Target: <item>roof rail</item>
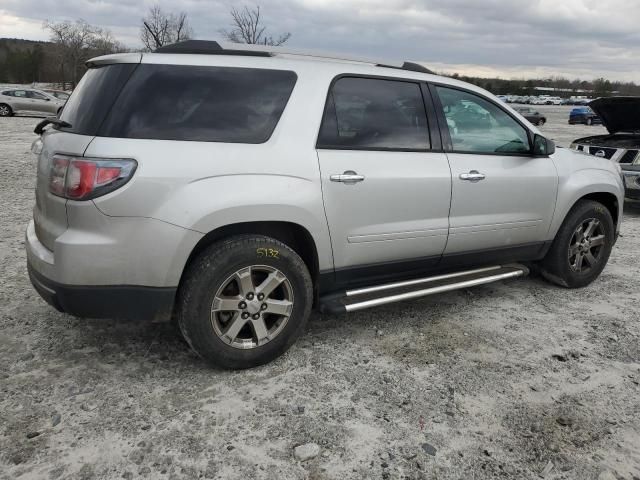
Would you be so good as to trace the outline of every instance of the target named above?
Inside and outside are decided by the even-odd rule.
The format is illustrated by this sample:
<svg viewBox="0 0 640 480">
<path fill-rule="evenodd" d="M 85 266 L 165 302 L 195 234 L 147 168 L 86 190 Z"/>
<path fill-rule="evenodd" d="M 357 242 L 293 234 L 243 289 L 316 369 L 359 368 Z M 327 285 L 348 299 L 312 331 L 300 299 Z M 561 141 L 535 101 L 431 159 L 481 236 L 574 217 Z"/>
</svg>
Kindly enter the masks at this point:
<svg viewBox="0 0 640 480">
<path fill-rule="evenodd" d="M 377 66 L 431 74 L 435 73 L 420 64 L 413 62 L 382 61 L 364 58 L 360 58 L 342 54 L 330 53 L 308 50 L 291 49 L 266 45 L 255 45 L 241 44 L 204 40 L 186 40 L 157 48 L 154 53 L 202 54 L 217 55 L 232 55 L 269 57 L 279 55 L 297 55 L 370 64 Z"/>
</svg>

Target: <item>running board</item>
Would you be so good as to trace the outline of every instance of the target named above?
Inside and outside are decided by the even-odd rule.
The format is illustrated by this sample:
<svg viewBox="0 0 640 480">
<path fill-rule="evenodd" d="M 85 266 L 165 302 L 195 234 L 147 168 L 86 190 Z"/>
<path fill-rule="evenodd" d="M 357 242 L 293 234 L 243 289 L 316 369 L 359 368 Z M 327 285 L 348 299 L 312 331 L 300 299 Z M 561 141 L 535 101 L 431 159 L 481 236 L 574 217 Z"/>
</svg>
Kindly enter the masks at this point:
<svg viewBox="0 0 640 480">
<path fill-rule="evenodd" d="M 320 298 L 320 311 L 330 313 L 338 313 L 351 312 L 405 300 L 410 300 L 434 294 L 491 283 L 502 280 L 529 275 L 529 269 L 523 265 L 517 264 L 508 265 L 487 267 L 447 274 L 350 290 L 341 293 L 333 294 Z M 427 283 L 428 287 L 423 288 Z"/>
</svg>

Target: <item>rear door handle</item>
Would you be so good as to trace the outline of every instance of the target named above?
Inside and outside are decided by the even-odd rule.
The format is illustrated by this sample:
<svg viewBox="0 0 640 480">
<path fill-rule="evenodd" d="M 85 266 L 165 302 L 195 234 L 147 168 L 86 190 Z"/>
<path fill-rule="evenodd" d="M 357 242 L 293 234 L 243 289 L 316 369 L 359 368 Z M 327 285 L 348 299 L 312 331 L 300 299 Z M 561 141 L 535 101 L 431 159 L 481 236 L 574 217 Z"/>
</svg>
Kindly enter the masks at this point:
<svg viewBox="0 0 640 480">
<path fill-rule="evenodd" d="M 486 178 L 485 174 L 481 173 L 476 170 L 472 170 L 469 172 L 460 174 L 459 177 L 462 180 L 469 181 L 474 183 L 484 179 Z"/>
<path fill-rule="evenodd" d="M 330 180 L 333 182 L 339 182 L 348 184 L 352 184 L 363 181 L 365 177 L 356 173 L 357 172 L 349 170 L 341 174 L 335 174 L 330 176 Z"/>
</svg>

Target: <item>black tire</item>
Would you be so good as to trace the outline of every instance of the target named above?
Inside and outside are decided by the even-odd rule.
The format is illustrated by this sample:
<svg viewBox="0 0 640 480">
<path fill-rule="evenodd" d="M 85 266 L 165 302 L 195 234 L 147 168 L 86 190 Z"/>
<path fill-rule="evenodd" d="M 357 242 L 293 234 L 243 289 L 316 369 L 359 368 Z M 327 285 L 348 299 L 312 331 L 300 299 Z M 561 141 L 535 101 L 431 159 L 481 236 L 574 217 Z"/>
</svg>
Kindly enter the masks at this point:
<svg viewBox="0 0 640 480">
<path fill-rule="evenodd" d="M 537 123 L 538 126 L 543 126 L 546 122 L 546 120 L 544 119 L 539 119 Z"/>
<path fill-rule="evenodd" d="M 5 117 L 13 116 L 14 113 L 12 109 L 9 105 L 5 104 L 0 104 L 0 116 Z"/>
<path fill-rule="evenodd" d="M 615 231 L 613 219 L 608 209 L 599 202 L 588 200 L 581 200 L 572 208 L 558 232 L 549 251 L 541 263 L 541 270 L 544 277 L 554 283 L 567 288 L 580 288 L 588 285 L 598 277 L 606 265 L 613 246 Z M 577 230 L 580 226 L 587 225 L 590 220 L 596 220 L 598 231 L 604 235 L 603 244 L 599 247 L 591 247 L 590 253 L 598 252 L 592 255 L 595 261 L 593 266 L 587 260 L 583 271 L 577 271 L 571 260 L 577 258 L 571 256 L 570 247 L 574 248 L 576 244 L 571 244 L 576 238 Z"/>
<path fill-rule="evenodd" d="M 309 316 L 313 300 L 312 280 L 305 264 L 298 254 L 285 244 L 272 238 L 259 235 L 244 235 L 230 238 L 212 245 L 199 254 L 189 265 L 178 292 L 178 324 L 186 341 L 196 353 L 215 366 L 232 369 L 245 369 L 268 363 L 286 352 L 304 330 Z M 251 348 L 240 348 L 233 346 L 233 341 L 215 331 L 214 324 L 220 331 L 220 317 L 212 313 L 214 300 L 225 285 L 233 287 L 233 283 L 227 283 L 235 273 L 248 267 L 258 269 L 269 268 L 286 276 L 287 292 L 292 295 L 290 313 L 281 330 L 263 344 L 258 343 Z M 250 317 L 244 324 L 242 332 L 250 332 L 257 337 L 257 332 Z M 268 314 L 264 314 L 264 325 L 273 320 Z M 229 319 L 227 325 L 238 320 L 238 316 Z M 240 282 L 235 286 L 240 289 Z"/>
<path fill-rule="evenodd" d="M 586 121 L 586 125 L 590 126 L 591 124 L 592 126 L 593 120 L 591 118 L 587 118 Z"/>
</svg>

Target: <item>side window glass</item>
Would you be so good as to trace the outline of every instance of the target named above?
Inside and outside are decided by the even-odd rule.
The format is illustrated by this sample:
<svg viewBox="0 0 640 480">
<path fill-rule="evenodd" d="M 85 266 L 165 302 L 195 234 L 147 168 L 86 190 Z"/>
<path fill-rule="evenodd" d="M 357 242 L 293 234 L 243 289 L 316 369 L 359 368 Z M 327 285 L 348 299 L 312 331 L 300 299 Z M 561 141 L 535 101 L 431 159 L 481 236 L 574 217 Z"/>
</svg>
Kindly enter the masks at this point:
<svg viewBox="0 0 640 480">
<path fill-rule="evenodd" d="M 28 91 L 26 95 L 30 98 L 41 100 L 43 100 L 47 98 L 43 95 L 37 92 L 33 91 Z"/>
<path fill-rule="evenodd" d="M 1 95 L 8 96 L 14 96 L 13 91 L 5 91 L 1 93 L 3 94 Z"/>
<path fill-rule="evenodd" d="M 318 141 L 318 148 L 342 148 L 363 149 L 428 150 L 430 146 L 425 109 L 419 85 L 415 83 L 399 81 L 344 77 L 335 82 L 329 95 L 323 118 Z"/>
<path fill-rule="evenodd" d="M 477 95 L 455 89 L 443 87 L 435 87 L 442 104 L 454 151 L 488 153 L 511 153 L 518 154 L 530 152 L 530 148 L 527 130 L 516 121 L 501 108 Z"/>
<path fill-rule="evenodd" d="M 26 96 L 26 92 L 24 91 L 18 90 L 14 90 L 13 92 L 13 96 L 18 97 L 25 98 Z"/>
</svg>

